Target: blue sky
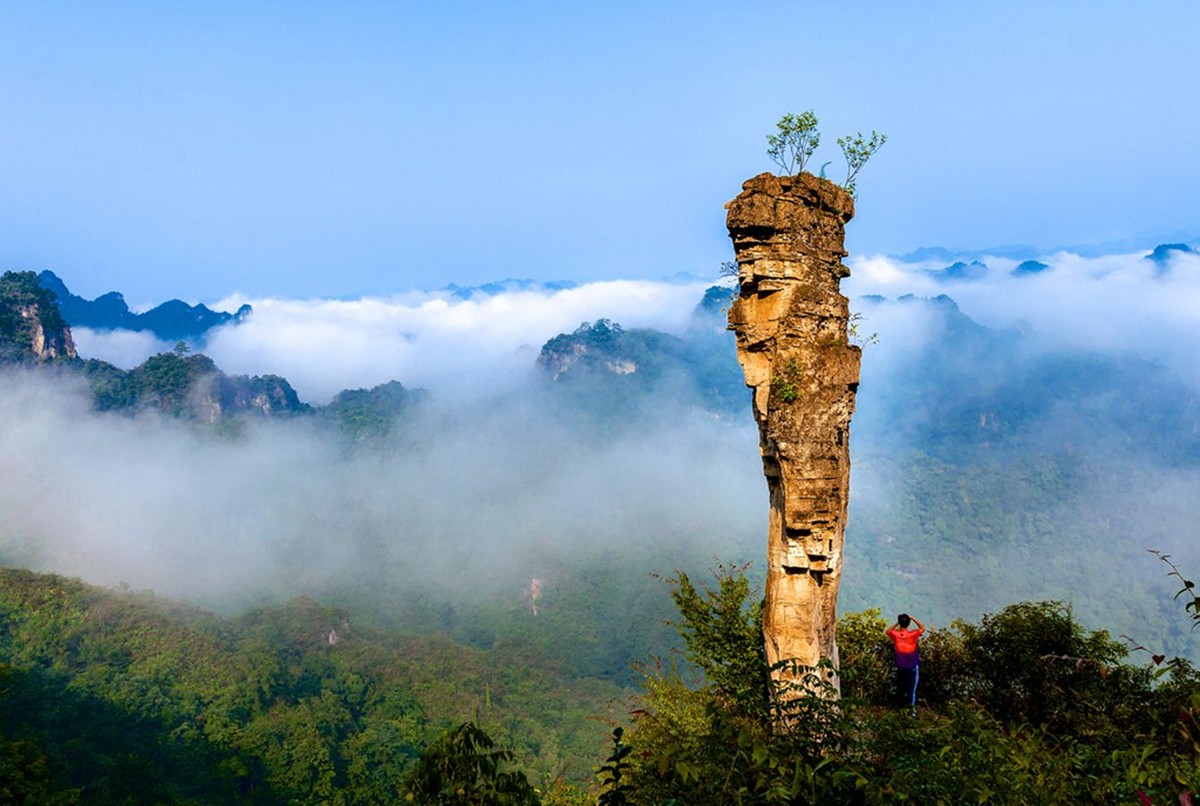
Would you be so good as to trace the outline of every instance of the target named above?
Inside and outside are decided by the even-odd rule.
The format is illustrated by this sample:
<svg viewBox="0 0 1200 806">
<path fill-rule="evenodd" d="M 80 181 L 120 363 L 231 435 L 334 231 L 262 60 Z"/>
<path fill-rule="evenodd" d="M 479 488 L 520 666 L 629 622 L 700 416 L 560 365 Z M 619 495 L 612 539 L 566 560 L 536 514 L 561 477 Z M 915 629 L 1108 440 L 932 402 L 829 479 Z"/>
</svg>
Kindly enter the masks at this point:
<svg viewBox="0 0 1200 806">
<path fill-rule="evenodd" d="M 205 3 L 0 3 L 0 269 L 52 269 L 85 297 L 120 289 L 134 305 L 175 297 L 211 302 L 231 294 L 349 298 L 515 277 L 588 281 L 712 273 L 730 255 L 722 207 L 746 177 L 773 167 L 764 154 L 766 135 L 783 112 L 816 109 L 827 142 L 816 159 L 838 170 L 837 134 L 878 129 L 891 138 L 860 178 L 859 218 L 850 225 L 848 247 L 854 254 L 901 253 L 926 245 L 1147 248 L 1160 241 L 1200 239 L 1200 111 L 1195 84 L 1200 5 L 1189 2 L 805 3 Z"/>
</svg>

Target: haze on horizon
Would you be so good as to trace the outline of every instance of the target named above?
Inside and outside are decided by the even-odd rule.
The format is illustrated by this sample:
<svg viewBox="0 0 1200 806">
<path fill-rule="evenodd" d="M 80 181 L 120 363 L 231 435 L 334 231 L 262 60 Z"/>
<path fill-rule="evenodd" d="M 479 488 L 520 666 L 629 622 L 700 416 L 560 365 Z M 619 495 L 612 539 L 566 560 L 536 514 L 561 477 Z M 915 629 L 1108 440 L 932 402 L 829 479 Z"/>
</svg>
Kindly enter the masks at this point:
<svg viewBox="0 0 1200 806">
<path fill-rule="evenodd" d="M 878 129 L 891 139 L 861 175 L 858 219 L 848 229 L 848 247 L 854 255 L 900 254 L 925 245 L 967 249 L 1028 242 L 1043 252 L 1086 246 L 1114 252 L 1200 237 L 1193 199 L 1200 173 L 1200 113 L 1181 90 L 1200 23 L 1200 6 L 1177 0 L 1049 4 L 1028 0 L 983 7 L 941 2 L 910 8 L 887 4 L 587 4 L 549 9 L 536 3 L 363 4 L 340 6 L 213 3 L 197 6 L 18 3 L 7 3 L 0 32 L 1 172 L 7 188 L 0 205 L 0 268 L 54 270 L 86 298 L 119 289 L 134 307 L 174 297 L 208 302 L 229 296 L 350 299 L 514 277 L 587 282 L 710 274 L 729 254 L 721 208 L 747 177 L 771 168 L 763 139 L 784 112 L 816 109 L 826 140 L 813 163 L 839 175 L 838 134 Z"/>
<path fill-rule="evenodd" d="M 193 347 L 208 354 L 228 373 L 252 375 L 276 374 L 286 376 L 306 403 L 323 404 L 342 389 L 367 388 L 393 380 L 439 393 L 473 396 L 515 387 L 531 372 L 540 347 L 552 337 L 603 317 L 628 328 L 651 328 L 678 335 L 693 325 L 692 315 L 706 287 L 717 281 L 696 278 L 667 282 L 618 280 L 588 283 L 566 290 L 529 289 L 499 293 L 476 292 L 466 299 L 429 291 L 354 299 L 300 299 L 234 296 L 214 303 L 218 309 L 231 311 L 247 302 L 255 311 L 243 324 L 218 327 Z M 1187 384 L 1200 388 L 1200 358 L 1192 348 L 1200 334 L 1200 253 L 1175 253 L 1161 266 L 1139 252 L 1086 257 L 1066 252 L 1040 256 L 1048 269 L 1032 276 L 1013 275 L 1018 260 L 983 255 L 986 276 L 971 282 L 949 280 L 940 274 L 946 264 L 935 261 L 911 263 L 880 256 L 847 258 L 852 274 L 842 285 L 853 309 L 865 315 L 859 328 L 882 335 L 865 360 L 890 365 L 893 351 L 913 348 L 922 338 L 890 310 L 868 305 L 869 295 L 887 298 L 951 296 L 967 315 L 991 329 L 1027 331 L 1042 350 L 1067 349 L 1137 355 L 1164 363 Z M 146 332 L 75 330 L 75 341 L 82 357 L 103 359 L 127 369 L 174 346 Z"/>
<path fill-rule="evenodd" d="M 548 415 L 535 361 L 541 342 L 583 319 L 610 318 L 629 327 L 652 327 L 686 336 L 705 283 L 591 283 L 569 291 L 521 291 L 447 302 L 445 295 L 406 295 L 393 299 L 268 301 L 244 325 L 220 327 L 205 349 L 227 372 L 284 373 L 312 403 L 313 392 L 394 380 L 430 388 L 430 407 L 406 426 L 415 434 L 374 452 L 347 455 L 333 438 L 301 422 L 251 424 L 236 440 L 216 439 L 152 416 L 130 418 L 89 412 L 84 392 L 8 375 L 0 385 L 0 474 L 8 478 L 1 508 L 9 514 L 0 550 L 10 562 L 112 584 L 122 581 L 218 607 L 345 586 L 424 579 L 444 596 L 467 567 L 487 566 L 490 581 L 519 577 L 547 558 L 566 563 L 579 552 L 612 552 L 635 567 L 648 547 L 662 552 L 635 573 L 709 567 L 712 558 L 758 560 L 766 503 L 753 420 L 699 410 L 669 385 L 655 392 L 654 412 L 629 418 L 617 433 L 580 427 L 585 421 Z M 844 288 L 864 315 L 860 334 L 880 334 L 867 349 L 851 443 L 855 456 L 851 528 L 896 506 L 893 456 L 923 445 L 897 445 L 889 419 L 907 360 L 939 336 L 925 306 L 904 304 L 902 296 L 950 294 L 966 314 L 1000 332 L 1021 334 L 1006 355 L 1013 366 L 1045 353 L 1150 358 L 1193 389 L 1200 387 L 1200 366 L 1191 348 L 1200 332 L 1200 255 L 1179 254 L 1162 267 L 1138 254 L 1086 258 L 1060 253 L 1037 275 L 1013 276 L 1014 261 L 990 257 L 985 277 L 958 283 L 920 265 L 876 257 L 855 262 Z M 1061 502 L 1061 511 L 1115 516 L 1105 555 L 1132 557 L 1124 585 L 1136 586 L 1146 603 L 1170 599 L 1147 547 L 1172 551 L 1190 568 L 1199 556 L 1187 537 L 1200 511 L 1194 471 L 1127 445 L 1117 429 L 1086 449 L 1110 467 L 1111 485 Z M 973 594 L 969 605 L 983 610 L 1021 599 L 1061 596 L 1065 580 L 999 573 Z M 848 543 L 847 608 L 878 606 L 867 543 Z M 126 333 L 80 332 L 80 351 L 155 349 Z M 1013 534 L 982 558 L 1003 567 L 1028 546 Z M 1037 424 L 1046 434 L 1068 433 L 1076 412 L 1065 406 Z M 951 606 L 933 590 L 920 590 L 931 613 Z M 1088 546 L 1045 546 L 1046 556 L 1075 556 Z M 1136 531 L 1119 530 L 1130 511 L 1148 512 Z M 990 365 L 966 373 L 984 384 Z M 705 326 L 720 334 L 720 317 Z"/>
</svg>

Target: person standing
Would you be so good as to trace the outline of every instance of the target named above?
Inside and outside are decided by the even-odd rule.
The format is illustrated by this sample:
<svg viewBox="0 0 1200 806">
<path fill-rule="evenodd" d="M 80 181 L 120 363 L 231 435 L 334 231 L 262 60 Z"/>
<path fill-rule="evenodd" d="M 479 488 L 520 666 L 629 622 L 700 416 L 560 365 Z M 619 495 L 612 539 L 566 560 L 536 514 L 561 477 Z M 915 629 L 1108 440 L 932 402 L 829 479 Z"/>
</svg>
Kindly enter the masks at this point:
<svg viewBox="0 0 1200 806">
<path fill-rule="evenodd" d="M 915 716 L 916 691 L 919 679 L 919 653 L 918 642 L 925 629 L 921 622 L 905 613 L 901 613 L 894 624 L 885 632 L 894 645 L 897 673 L 897 686 L 902 706 L 910 709 Z M 915 629 L 910 628 L 910 624 L 916 624 Z"/>
</svg>

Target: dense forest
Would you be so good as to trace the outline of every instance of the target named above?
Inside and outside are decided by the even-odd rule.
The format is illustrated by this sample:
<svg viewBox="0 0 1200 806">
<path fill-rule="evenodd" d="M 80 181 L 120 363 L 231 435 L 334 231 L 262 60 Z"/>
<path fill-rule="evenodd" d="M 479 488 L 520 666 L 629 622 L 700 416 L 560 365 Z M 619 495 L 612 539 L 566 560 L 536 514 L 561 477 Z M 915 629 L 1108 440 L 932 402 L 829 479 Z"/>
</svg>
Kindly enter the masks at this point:
<svg viewBox="0 0 1200 806">
<path fill-rule="evenodd" d="M 408 798 L 424 803 L 652 803 L 1129 802 L 1137 795 L 1162 804 L 1200 785 L 1200 675 L 1189 662 L 1137 647 L 1139 658 L 1105 632 L 1085 630 L 1062 602 L 1016 603 L 975 623 L 960 621 L 923 637 L 919 714 L 894 707 L 890 649 L 879 610 L 848 614 L 839 623 L 842 701 L 811 695 L 781 700 L 770 693 L 761 637 L 759 593 L 739 569 L 723 567 L 711 584 L 695 584 L 685 573 L 669 580 L 684 652 L 642 663 L 637 692 L 577 681 L 531 644 L 513 636 L 483 653 L 443 636 L 406 634 L 353 625 L 346 612 L 303 599 L 225 619 L 143 594 L 102 590 L 68 579 L 16 570 L 0 571 L 0 796 L 11 803 L 387 803 Z M 1200 618 L 1193 584 L 1180 573 L 1181 620 Z M 599 757 L 605 726 L 616 726 L 606 762 Z M 596 764 L 594 780 L 574 761 Z"/>
<path fill-rule="evenodd" d="M 912 344 L 886 332 L 867 351 L 854 435 L 855 465 L 841 627 L 843 705 L 803 698 L 783 719 L 765 688 L 757 620 L 760 530 L 751 512 L 764 511 L 745 392 L 722 319 L 728 289 L 713 288 L 699 304 L 686 331 L 672 335 L 599 319 L 546 342 L 523 390 L 463 407 L 395 382 L 308 406 L 280 376 L 229 376 L 184 343 L 129 370 L 78 358 L 30 366 L 28 320 L 0 305 L 0 347 L 10 359 L 0 400 L 13 469 L 0 503 L 0 717 L 0 801 L 43 803 L 379 802 L 482 803 L 1135 802 L 1139 790 L 1157 804 L 1197 786 L 1197 645 L 1190 588 L 1148 549 L 1178 556 L 1182 574 L 1196 573 L 1191 536 L 1200 456 L 1195 393 L 1161 365 L 1136 356 L 1032 349 L 1021 332 L 988 329 L 967 318 L 949 298 L 863 301 L 864 328 L 900 315 L 921 320 L 925 339 Z M 892 708 L 883 608 L 896 602 L 937 626 L 925 639 L 920 710 L 915 720 Z M 43 327 L 66 326 L 50 297 L 29 273 L 4 275 L 9 301 L 43 309 Z M 129 462 L 129 479 L 90 493 L 73 467 L 105 464 L 110 455 Z M 66 567 L 108 572 L 109 588 L 43 572 Z M 274 522 L 286 523 L 277 554 L 258 553 Z M 179 540 L 168 538 L 194 513 L 203 521 Z M 152 520 L 148 501 L 168 502 Z M 154 573 L 177 562 L 185 574 Z"/>
</svg>

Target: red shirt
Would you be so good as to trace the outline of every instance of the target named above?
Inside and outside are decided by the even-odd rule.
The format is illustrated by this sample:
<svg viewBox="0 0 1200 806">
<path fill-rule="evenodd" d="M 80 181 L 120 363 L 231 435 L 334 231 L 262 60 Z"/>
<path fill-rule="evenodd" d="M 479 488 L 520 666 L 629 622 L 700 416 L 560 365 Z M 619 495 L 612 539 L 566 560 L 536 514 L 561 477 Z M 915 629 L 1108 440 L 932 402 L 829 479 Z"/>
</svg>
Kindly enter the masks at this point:
<svg viewBox="0 0 1200 806">
<path fill-rule="evenodd" d="M 918 639 L 925 631 L 920 627 L 912 629 L 898 628 L 888 630 L 886 634 L 893 641 L 896 657 L 898 668 L 905 669 L 915 668 L 918 662 Z"/>
</svg>

